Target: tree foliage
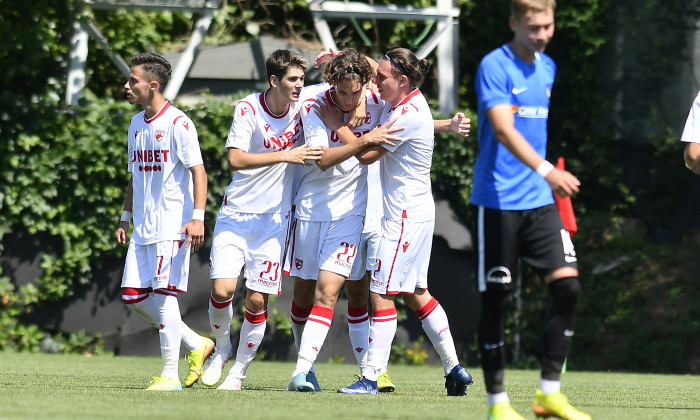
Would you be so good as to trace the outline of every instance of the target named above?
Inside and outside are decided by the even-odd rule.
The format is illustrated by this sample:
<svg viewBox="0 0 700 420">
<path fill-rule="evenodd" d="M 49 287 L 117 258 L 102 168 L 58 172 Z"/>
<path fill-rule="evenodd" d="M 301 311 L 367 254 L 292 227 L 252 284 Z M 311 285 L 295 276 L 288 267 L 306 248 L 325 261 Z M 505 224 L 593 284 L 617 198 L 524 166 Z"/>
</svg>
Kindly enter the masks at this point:
<svg viewBox="0 0 700 420">
<path fill-rule="evenodd" d="M 87 9 L 77 0 L 0 1 L 0 117 L 0 252 L 24 233 L 44 239 L 48 249 L 41 252 L 43 275 L 20 283 L 0 270 L 0 346 L 35 351 L 45 332 L 27 320 L 31 311 L 53 301 L 64 299 L 94 280 L 91 275 L 108 259 L 123 257 L 124 249 L 114 246 L 111 237 L 123 203 L 126 174 L 125 134 L 129 119 L 137 110 L 122 101 L 123 77 L 92 38 L 89 42 L 87 94 L 78 107 L 68 108 L 63 103 L 74 19 L 92 20 L 116 52 L 126 59 L 141 51 L 163 52 L 184 47 L 192 33 L 195 15 L 185 13 Z M 626 233 L 617 227 L 601 226 L 612 214 L 618 221 L 640 212 L 639 202 L 654 197 L 641 219 L 646 223 L 668 217 L 669 202 L 681 197 L 688 178 L 666 169 L 678 161 L 677 133 L 663 104 L 668 102 L 668 83 L 677 63 L 687 59 L 688 27 L 696 22 L 700 1 L 670 2 L 662 0 L 574 0 L 558 3 L 556 35 L 547 51 L 559 66 L 550 111 L 550 160 L 565 155 L 568 168 L 580 177 L 585 187 L 574 202 L 582 228 L 576 246 L 593 257 L 636 261 L 636 265 L 614 270 L 626 290 L 617 289 L 597 275 L 593 260 L 582 258 L 581 271 L 585 287 L 593 287 L 592 299 L 583 305 L 588 317 L 579 327 L 581 348 L 592 350 L 616 345 L 602 334 L 614 329 L 616 338 L 642 348 L 655 337 L 632 327 L 650 315 L 639 307 L 659 308 L 641 292 L 656 269 L 652 255 L 674 263 L 674 256 L 655 245 L 639 246 L 619 239 Z M 475 107 L 474 76 L 481 57 L 513 37 L 508 27 L 509 0 L 459 1 L 460 110 L 472 118 L 472 136 L 466 139 L 445 134 L 436 140 L 432 177 L 435 193 L 449 200 L 463 221 L 469 220 L 468 200 L 477 148 Z M 268 34 L 319 46 L 306 0 L 224 0 L 204 43 L 210 45 L 241 41 Z M 363 19 L 331 24 L 339 48 L 353 47 L 375 58 L 396 45 L 415 49 L 435 28 L 432 22 Z M 212 219 L 230 175 L 221 146 L 229 126 L 234 99 L 183 108 L 196 123 L 209 177 L 208 220 Z M 528 326 L 537 326 L 547 301 L 541 290 L 528 282 L 521 320 Z M 664 302 L 677 306 L 669 315 L 695 314 L 698 310 L 683 294 L 690 282 L 686 275 L 673 291 L 663 294 Z M 681 357 L 657 359 L 645 364 L 643 355 L 635 353 L 631 367 L 678 371 L 684 367 Z M 625 163 L 632 145 L 646 154 L 645 162 L 656 161 L 640 178 Z M 611 350 L 594 362 L 580 354 L 576 356 L 597 368 L 626 363 L 623 353 Z M 669 346 L 678 354 L 689 350 L 680 343 L 699 329 L 691 319 L 683 324 L 688 333 Z M 373 4 L 435 6 L 432 0 L 373 0 Z M 523 350 L 537 355 L 538 335 L 523 335 Z M 433 73 L 421 88 L 434 98 L 436 81 Z M 85 336 L 74 336 L 66 341 L 86 343 Z M 663 321 L 645 332 L 663 331 Z M 436 63 L 435 52 L 427 58 Z"/>
</svg>

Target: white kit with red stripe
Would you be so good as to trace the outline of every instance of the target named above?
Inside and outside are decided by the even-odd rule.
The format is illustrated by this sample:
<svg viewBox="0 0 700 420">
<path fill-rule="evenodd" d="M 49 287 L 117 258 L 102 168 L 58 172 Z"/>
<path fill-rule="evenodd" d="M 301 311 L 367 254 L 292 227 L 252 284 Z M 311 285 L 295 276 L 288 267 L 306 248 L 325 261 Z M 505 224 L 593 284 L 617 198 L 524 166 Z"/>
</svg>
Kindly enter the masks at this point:
<svg viewBox="0 0 700 420">
<path fill-rule="evenodd" d="M 235 108 L 233 120 L 225 146 L 227 149 L 236 148 L 248 153 L 267 153 L 290 150 L 304 144 L 302 126 L 299 116 L 300 102 L 308 95 L 312 95 L 319 87 L 314 86 L 303 88 L 299 102 L 291 102 L 282 114 L 276 115 L 270 110 L 265 101 L 265 92 L 252 94 L 239 101 Z M 288 212 L 291 208 L 292 200 L 292 183 L 295 171 L 288 170 L 289 163 L 279 163 L 258 168 L 237 170 L 227 188 L 223 204 L 228 211 L 259 214 Z"/>
<path fill-rule="evenodd" d="M 128 150 L 129 156 L 128 171 L 132 173 L 133 185 L 133 216 L 134 228 L 132 237 L 137 245 L 153 244 L 160 241 L 181 239 L 180 228 L 191 220 L 193 207 L 193 181 L 189 168 L 203 164 L 196 128 L 193 122 L 180 110 L 167 102 L 153 118 L 147 119 L 143 111 L 132 118 L 128 133 Z"/>
</svg>

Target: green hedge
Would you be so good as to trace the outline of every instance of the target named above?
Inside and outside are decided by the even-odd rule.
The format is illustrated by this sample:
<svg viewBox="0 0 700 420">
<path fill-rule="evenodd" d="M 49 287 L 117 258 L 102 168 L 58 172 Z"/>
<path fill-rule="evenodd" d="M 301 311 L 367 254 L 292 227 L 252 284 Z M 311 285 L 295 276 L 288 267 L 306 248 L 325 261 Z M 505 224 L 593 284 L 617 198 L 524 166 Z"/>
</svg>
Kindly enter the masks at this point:
<svg viewBox="0 0 700 420">
<path fill-rule="evenodd" d="M 116 102 L 110 99 L 87 98 L 83 105 L 70 109 L 55 108 L 43 110 L 36 134 L 23 133 L 2 145 L 7 148 L 2 155 L 2 179 L 5 186 L 0 211 L 4 234 L 3 243 L 12 239 L 12 232 L 25 230 L 31 235 L 38 234 L 59 245 L 58 255 L 42 254 L 41 268 L 45 271 L 42 276 L 17 289 L 7 276 L 0 278 L 0 294 L 2 305 L 0 316 L 0 348 L 9 347 L 21 350 L 36 350 L 44 334 L 35 327 L 27 327 L 17 321 L 41 305 L 70 296 L 77 290 L 95 280 L 92 275 L 102 262 L 124 254 L 125 248 L 116 245 L 113 235 L 122 210 L 128 178 L 126 144 L 126 131 L 131 117 L 140 110 L 124 101 Z M 210 102 L 207 106 L 182 107 L 196 123 L 209 180 L 209 190 L 207 206 L 208 220 L 213 221 L 224 190 L 231 177 L 223 147 L 230 126 L 235 98 L 225 101 Z M 213 230 L 213 223 L 207 223 L 208 234 Z"/>
</svg>

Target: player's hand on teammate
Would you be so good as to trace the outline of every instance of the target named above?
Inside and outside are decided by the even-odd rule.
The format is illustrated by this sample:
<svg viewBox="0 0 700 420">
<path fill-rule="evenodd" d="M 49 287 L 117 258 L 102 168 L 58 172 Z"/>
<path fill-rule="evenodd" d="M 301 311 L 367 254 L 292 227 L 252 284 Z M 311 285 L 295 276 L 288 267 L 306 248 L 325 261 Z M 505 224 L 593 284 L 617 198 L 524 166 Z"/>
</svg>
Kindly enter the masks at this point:
<svg viewBox="0 0 700 420">
<path fill-rule="evenodd" d="M 309 165 L 315 161 L 320 160 L 324 152 L 323 147 L 297 147 L 286 152 L 286 162 L 294 164 Z"/>
<path fill-rule="evenodd" d="M 361 96 L 357 107 L 348 113 L 348 122 L 345 124 L 352 130 L 366 123 L 367 117 L 366 89 L 362 89 Z"/>
<path fill-rule="evenodd" d="M 185 233 L 186 235 L 186 240 L 185 247 L 193 252 L 197 251 L 203 246 L 204 242 L 204 222 L 201 220 L 193 219 L 182 227 L 180 234 Z"/>
<path fill-rule="evenodd" d="M 394 117 L 382 125 L 377 127 L 368 133 L 362 136 L 361 138 L 367 146 L 386 144 L 391 146 L 395 146 L 396 142 L 400 142 L 402 139 L 398 136 L 392 134 L 405 128 L 403 126 L 393 127 L 394 123 L 398 117 Z"/>
<path fill-rule="evenodd" d="M 577 177 L 565 170 L 554 168 L 547 174 L 546 179 L 554 193 L 561 197 L 571 196 L 579 192 L 580 182 Z"/>
<path fill-rule="evenodd" d="M 129 238 L 127 235 L 129 228 L 130 222 L 126 221 L 120 221 L 119 226 L 115 234 L 116 240 L 117 238 L 118 243 L 123 244 L 125 244 L 129 242 Z"/>
<path fill-rule="evenodd" d="M 320 118 L 324 125 L 333 131 L 336 131 L 345 125 L 344 118 L 342 110 L 331 104 L 324 98 L 313 105 L 314 113 Z"/>
<path fill-rule="evenodd" d="M 318 68 L 321 64 L 329 62 L 333 60 L 336 56 L 340 55 L 340 52 L 331 48 L 327 50 L 325 50 L 318 54 L 313 64 L 314 68 Z"/>
<path fill-rule="evenodd" d="M 469 136 L 471 127 L 471 122 L 470 118 L 467 118 L 463 113 L 459 112 L 454 115 L 451 120 L 449 130 L 456 133 L 464 137 Z"/>
</svg>

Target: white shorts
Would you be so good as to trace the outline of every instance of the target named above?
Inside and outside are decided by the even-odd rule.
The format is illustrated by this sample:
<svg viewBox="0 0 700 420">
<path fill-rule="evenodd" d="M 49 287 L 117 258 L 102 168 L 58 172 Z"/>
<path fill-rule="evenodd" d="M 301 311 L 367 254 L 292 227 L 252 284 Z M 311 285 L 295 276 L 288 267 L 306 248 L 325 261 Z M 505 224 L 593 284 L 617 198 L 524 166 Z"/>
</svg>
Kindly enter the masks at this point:
<svg viewBox="0 0 700 420">
<path fill-rule="evenodd" d="M 234 279 L 238 278 L 243 267 L 246 287 L 251 290 L 268 294 L 281 294 L 281 287 L 283 251 L 285 247 L 289 228 L 290 213 L 256 214 L 230 212 L 230 215 L 220 210 L 216 222 L 210 257 L 210 279 Z"/>
<path fill-rule="evenodd" d="M 434 221 L 420 222 L 411 222 L 404 219 L 397 221 L 382 219 L 382 234 L 375 264 L 371 267 L 370 291 L 380 294 L 414 293 L 416 289 L 427 289 L 427 276 L 431 253 L 434 228 Z"/>
<path fill-rule="evenodd" d="M 347 281 L 354 281 L 361 280 L 366 274 L 369 269 L 375 265 L 381 235 L 379 230 L 376 230 L 368 232 L 362 232 L 361 239 L 358 249 L 357 255 L 355 259 L 350 277 L 348 277 Z"/>
<path fill-rule="evenodd" d="M 325 222 L 318 222 L 299 220 L 295 220 L 288 256 L 287 268 L 290 275 L 309 280 L 316 280 L 320 269 L 338 274 L 347 278 L 350 275 L 362 234 L 364 217 L 360 216 L 349 216 L 337 221 Z"/>
<path fill-rule="evenodd" d="M 121 287 L 125 288 L 146 289 L 154 290 L 159 289 L 165 289 L 180 292 L 187 292 L 191 249 L 185 249 L 185 240 L 165 241 L 144 245 L 136 245 L 132 238 L 129 244 L 127 252 Z"/>
</svg>

